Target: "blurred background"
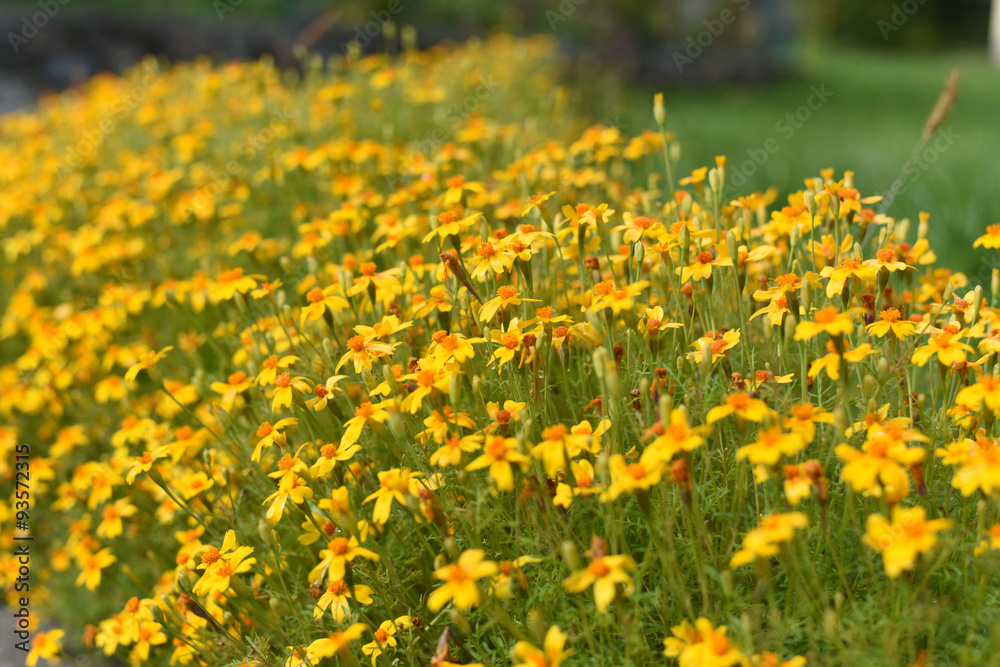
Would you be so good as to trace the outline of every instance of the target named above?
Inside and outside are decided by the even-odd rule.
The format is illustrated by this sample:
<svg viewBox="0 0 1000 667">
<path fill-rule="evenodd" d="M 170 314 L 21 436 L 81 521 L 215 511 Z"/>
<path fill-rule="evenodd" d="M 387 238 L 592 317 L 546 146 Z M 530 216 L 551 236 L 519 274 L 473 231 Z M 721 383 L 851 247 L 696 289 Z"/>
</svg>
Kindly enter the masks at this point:
<svg viewBox="0 0 1000 667">
<path fill-rule="evenodd" d="M 67 89 L 100 71 L 119 71 L 150 53 L 181 61 L 204 55 L 221 60 L 256 58 L 271 53 L 280 63 L 295 67 L 297 46 L 328 55 L 344 54 L 353 42 L 368 53 L 385 50 L 385 22 L 414 27 L 419 47 L 500 31 L 554 34 L 566 56 L 565 83 L 579 92 L 584 115 L 633 135 L 655 127 L 651 111 L 652 93 L 665 92 L 668 129 L 676 132 L 682 146 L 682 172 L 713 164 L 714 155 L 728 155 L 731 184 L 740 192 L 779 187 L 779 202 L 822 168 L 853 171 L 861 193 L 889 195 L 875 208 L 895 217 L 916 219 L 919 210 L 931 212 L 931 241 L 941 261 L 987 284 L 995 261 L 970 248 L 987 224 L 1000 223 L 1000 68 L 990 57 L 991 0 L 557 0 L 343 0 L 21 0 L 0 2 L 0 113 L 30 107 L 42 93 Z M 918 143 L 928 115 L 953 67 L 962 73 L 957 103 L 930 143 Z M 994 33 L 1000 34 L 1000 12 L 993 12 Z"/>
</svg>

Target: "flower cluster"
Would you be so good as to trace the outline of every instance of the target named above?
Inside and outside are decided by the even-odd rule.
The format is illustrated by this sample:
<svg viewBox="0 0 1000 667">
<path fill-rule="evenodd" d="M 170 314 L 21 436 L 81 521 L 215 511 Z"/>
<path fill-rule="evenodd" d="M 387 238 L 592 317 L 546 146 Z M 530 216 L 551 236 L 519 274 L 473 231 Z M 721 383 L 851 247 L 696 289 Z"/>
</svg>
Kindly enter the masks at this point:
<svg viewBox="0 0 1000 667">
<path fill-rule="evenodd" d="M 933 266 L 926 213 L 915 224 L 876 213 L 851 172 L 822 171 L 779 201 L 776 191 L 738 193 L 727 184 L 725 156 L 678 179 L 680 149 L 658 95 L 650 128 L 632 137 L 605 125 L 581 128 L 573 94 L 558 85 L 551 41 L 498 36 L 479 43 L 326 63 L 307 59 L 295 78 L 269 64 L 179 65 L 163 73 L 137 109 L 119 118 L 116 104 L 143 75 L 103 76 L 34 110 L 0 118 L 0 227 L 4 265 L 0 270 L 0 471 L 4 541 L 29 514 L 34 535 L 32 602 L 63 628 L 36 634 L 29 664 L 94 649 L 137 665 L 446 665 L 677 664 L 689 666 L 848 664 L 984 664 L 997 653 L 1000 469 L 999 276 L 987 297 L 963 275 Z M 114 114 L 116 127 L 83 155 L 72 151 L 78 137 Z M 22 443 L 30 443 L 30 501 L 14 495 Z M 9 550 L 0 556 L 0 578 L 14 607 L 18 564 Z M 996 224 L 976 245 L 1000 248 Z"/>
</svg>

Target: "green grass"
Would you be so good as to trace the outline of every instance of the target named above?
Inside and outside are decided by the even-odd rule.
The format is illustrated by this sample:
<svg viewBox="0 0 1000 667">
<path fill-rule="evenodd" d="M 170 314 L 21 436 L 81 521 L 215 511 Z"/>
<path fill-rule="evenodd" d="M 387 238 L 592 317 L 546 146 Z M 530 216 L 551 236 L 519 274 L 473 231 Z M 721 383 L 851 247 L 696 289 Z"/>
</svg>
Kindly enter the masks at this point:
<svg viewBox="0 0 1000 667">
<path fill-rule="evenodd" d="M 748 159 L 747 151 L 761 148 L 766 139 L 773 136 L 780 148 L 748 179 L 740 191 L 778 186 L 782 203 L 787 194 L 802 187 L 802 179 L 826 167 L 855 171 L 855 184 L 864 196 L 886 192 L 901 173 L 919 139 L 927 117 L 952 67 L 958 67 L 963 75 L 957 104 L 942 128 L 952 131 L 955 142 L 915 180 L 911 179 L 886 212 L 896 218 L 915 218 L 920 210 L 931 212 L 930 240 L 942 265 L 966 272 L 971 281 L 989 283 L 990 268 L 1000 265 L 991 252 L 972 249 L 972 243 L 988 224 L 1000 223 L 999 174 L 996 161 L 1000 151 L 1000 68 L 991 67 L 984 55 L 965 53 L 928 54 L 816 50 L 803 54 L 800 76 L 765 86 L 682 90 L 669 87 L 625 90 L 595 117 L 617 118 L 627 135 L 656 127 L 652 118 L 652 93 L 661 89 L 665 94 L 669 129 L 676 132 L 682 147 L 681 170 L 714 164 L 714 155 L 727 154 L 731 174 Z M 807 100 L 812 85 L 823 85 L 834 95 L 789 137 L 775 125 Z"/>
</svg>

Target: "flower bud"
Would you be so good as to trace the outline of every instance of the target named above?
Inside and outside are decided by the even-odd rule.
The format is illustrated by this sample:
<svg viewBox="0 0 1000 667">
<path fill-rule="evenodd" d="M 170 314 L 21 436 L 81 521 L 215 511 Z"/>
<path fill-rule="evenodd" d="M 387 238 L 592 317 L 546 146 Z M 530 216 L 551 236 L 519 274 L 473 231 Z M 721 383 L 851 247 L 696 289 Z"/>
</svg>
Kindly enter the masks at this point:
<svg viewBox="0 0 1000 667">
<path fill-rule="evenodd" d="M 575 544 L 570 540 L 566 540 L 561 543 L 560 548 L 560 552 L 563 559 L 567 564 L 570 570 L 574 571 L 580 569 L 580 563 Z"/>
<path fill-rule="evenodd" d="M 150 611 L 154 621 L 162 625 L 166 625 L 166 620 L 163 613 L 162 609 L 155 603 L 150 605 Z"/>
<path fill-rule="evenodd" d="M 666 117 L 666 113 L 663 101 L 663 93 L 656 93 L 654 96 L 653 115 L 658 126 L 662 129 L 665 125 Z"/>
<path fill-rule="evenodd" d="M 811 219 L 815 217 L 816 213 L 816 205 L 815 194 L 811 190 L 807 190 L 804 194 L 804 199 L 806 207 Z"/>
<path fill-rule="evenodd" d="M 528 610 L 528 627 L 538 643 L 542 644 L 547 631 L 545 617 L 535 606 Z"/>
<path fill-rule="evenodd" d="M 186 570 L 178 570 L 176 582 L 179 589 L 186 593 L 191 593 L 191 585 L 190 578 Z"/>
<path fill-rule="evenodd" d="M 866 374 L 862 381 L 862 388 L 863 396 L 872 397 L 877 386 L 877 381 L 875 377 L 870 374 Z"/>
</svg>

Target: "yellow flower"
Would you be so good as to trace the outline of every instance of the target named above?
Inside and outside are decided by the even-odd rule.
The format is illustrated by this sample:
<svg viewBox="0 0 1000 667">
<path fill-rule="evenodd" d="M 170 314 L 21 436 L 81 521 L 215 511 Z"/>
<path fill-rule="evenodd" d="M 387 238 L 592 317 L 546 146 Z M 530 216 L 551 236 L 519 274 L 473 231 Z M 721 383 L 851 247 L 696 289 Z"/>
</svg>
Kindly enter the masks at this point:
<svg viewBox="0 0 1000 667">
<path fill-rule="evenodd" d="M 748 421 L 761 422 L 771 412 L 766 404 L 759 399 L 755 398 L 744 392 L 727 395 L 725 404 L 712 408 L 706 416 L 706 423 L 711 424 L 733 414 Z"/>
<path fill-rule="evenodd" d="M 307 648 L 308 653 L 320 659 L 331 658 L 338 654 L 346 654 L 351 643 L 362 636 L 367 627 L 361 623 L 355 623 L 342 630 L 336 630 L 325 637 L 312 642 Z M 314 661 L 309 660 L 310 664 Z"/>
<path fill-rule="evenodd" d="M 701 446 L 705 441 L 703 436 L 710 431 L 707 426 L 689 427 L 687 411 L 682 407 L 671 410 L 668 424 L 665 428 L 658 422 L 651 430 L 658 437 L 647 446 L 646 452 L 666 462 L 672 460 L 676 454 L 683 452 L 689 452 Z"/>
<path fill-rule="evenodd" d="M 512 656 L 515 661 L 514 667 L 559 667 L 563 660 L 575 653 L 571 650 L 565 650 L 566 634 L 557 626 L 552 626 L 548 630 L 544 639 L 543 648 L 538 648 L 526 641 L 518 641 L 513 647 Z"/>
<path fill-rule="evenodd" d="M 862 344 L 855 348 L 848 348 L 845 342 L 843 357 L 839 354 L 833 341 L 827 341 L 828 354 L 811 363 L 808 373 L 809 378 L 815 378 L 821 372 L 825 370 L 829 378 L 834 381 L 839 380 L 841 359 L 853 363 L 857 363 L 877 352 L 872 346 L 866 343 Z"/>
<path fill-rule="evenodd" d="M 25 665 L 28 667 L 35 667 L 39 659 L 43 658 L 48 662 L 55 664 L 60 663 L 58 656 L 62 649 L 62 639 L 65 635 L 65 631 L 58 629 L 54 629 L 47 632 L 37 632 L 32 639 L 31 644 L 31 649 L 25 658 Z"/>
<path fill-rule="evenodd" d="M 624 595 L 628 596 L 635 592 L 635 584 L 628 572 L 636 569 L 636 565 L 633 559 L 627 555 L 615 555 L 611 556 L 596 556 L 587 567 L 573 573 L 563 581 L 563 585 L 569 593 L 578 593 L 593 585 L 595 603 L 599 613 L 605 613 L 607 608 L 614 600 L 618 591 L 617 585 L 622 583 Z"/>
<path fill-rule="evenodd" d="M 371 658 L 373 667 L 376 665 L 376 659 L 383 654 L 383 650 L 388 647 L 394 647 L 398 645 L 395 636 L 398 627 L 404 629 L 410 627 L 410 620 L 409 616 L 402 616 L 392 620 L 388 620 L 381 623 L 380 626 L 373 631 L 374 637 L 374 641 L 362 646 L 362 652 Z"/>
<path fill-rule="evenodd" d="M 900 339 L 905 338 L 915 332 L 915 324 L 908 320 L 899 321 L 901 314 L 896 308 L 888 308 L 881 311 L 879 320 L 871 324 L 867 325 L 866 329 L 871 334 L 879 337 L 883 337 L 891 331 L 895 337 Z"/>
<path fill-rule="evenodd" d="M 975 240 L 973 246 L 975 248 L 981 246 L 987 248 L 996 249 L 1000 248 L 1000 224 L 992 224 L 987 227 L 986 233 Z"/>
<path fill-rule="evenodd" d="M 789 417 L 785 418 L 783 424 L 786 429 L 799 435 L 807 445 L 812 443 L 815 437 L 815 423 L 834 424 L 834 416 L 822 408 L 806 403 L 791 408 Z"/>
<path fill-rule="evenodd" d="M 511 463 L 517 464 L 524 470 L 529 462 L 529 458 L 517 451 L 517 440 L 513 438 L 505 438 L 501 436 L 491 436 L 487 441 L 484 447 L 484 453 L 466 466 L 467 471 L 477 470 L 488 466 L 490 475 L 497 490 L 502 491 L 514 491 L 514 481 Z"/>
<path fill-rule="evenodd" d="M 295 397 L 295 390 L 302 394 L 310 393 L 311 388 L 305 377 L 292 377 L 289 373 L 285 372 L 277 376 L 275 380 L 275 387 L 272 391 L 272 403 L 271 408 L 274 413 L 280 407 L 290 407 Z"/>
<path fill-rule="evenodd" d="M 469 262 L 474 266 L 471 274 L 474 278 L 485 280 L 487 276 L 491 272 L 499 276 L 512 268 L 514 256 L 502 247 L 498 249 L 490 240 L 479 244 L 476 256 Z"/>
<path fill-rule="evenodd" d="M 726 634 L 727 630 L 725 626 L 715 627 L 709 619 L 701 617 L 696 620 L 693 628 L 686 621 L 672 629 L 673 637 L 664 640 L 664 655 L 668 657 L 677 657 L 680 667 L 732 667 L 736 666 L 749 667 L 749 661 L 739 647 L 731 643 Z"/>
<path fill-rule="evenodd" d="M 445 582 L 427 598 L 427 608 L 435 613 L 451 600 L 455 607 L 463 611 L 479 605 L 481 600 L 481 592 L 478 580 L 496 574 L 498 567 L 495 562 L 484 560 L 484 551 L 477 549 L 463 551 L 457 562 L 436 569 L 433 574 L 436 579 Z"/>
<path fill-rule="evenodd" d="M 681 283 L 686 283 L 690 280 L 706 280 L 712 276 L 712 266 L 724 267 L 732 266 L 732 259 L 726 255 L 720 255 L 718 251 L 703 250 L 694 255 L 692 263 L 686 266 L 677 268 L 674 272 L 680 275 Z"/>
<path fill-rule="evenodd" d="M 847 258 L 835 267 L 825 266 L 821 272 L 821 276 L 829 279 L 826 292 L 828 298 L 832 299 L 836 294 L 842 294 L 846 281 L 854 277 L 864 281 L 871 281 L 877 277 L 878 269 L 870 265 L 866 265 L 854 258 Z"/>
<path fill-rule="evenodd" d="M 756 442 L 739 448 L 736 454 L 737 459 L 749 459 L 752 464 L 772 467 L 776 466 L 783 456 L 791 456 L 802 450 L 805 444 L 801 436 L 793 432 L 784 432 L 778 427 L 767 429 L 761 429 L 758 433 Z"/>
<path fill-rule="evenodd" d="M 449 366 L 439 366 L 429 359 L 423 359 L 418 371 L 402 378 L 408 380 L 416 380 L 416 387 L 400 403 L 400 410 L 415 414 L 422 407 L 423 401 L 435 391 L 442 393 L 448 392 L 451 384 L 451 380 L 457 371 L 453 364 Z"/>
<path fill-rule="evenodd" d="M 956 363 L 966 361 L 966 352 L 973 353 L 973 348 L 957 339 L 961 339 L 962 333 L 957 331 L 957 327 L 945 327 L 944 331 L 932 334 L 928 343 L 915 349 L 911 361 L 921 367 L 925 365 L 932 356 L 936 355 L 939 363 L 949 368 Z"/>
<path fill-rule="evenodd" d="M 98 536 L 110 539 L 121 535 L 123 531 L 122 518 L 134 515 L 138 509 L 128 501 L 128 499 L 123 498 L 104 506 L 102 510 L 102 522 L 97 528 L 96 533 Z"/>
<path fill-rule="evenodd" d="M 810 339 L 821 333 L 826 333 L 831 336 L 840 336 L 852 333 L 854 329 L 853 317 L 846 313 L 840 313 L 833 306 L 823 308 L 814 314 L 815 321 L 801 321 L 797 324 L 794 339 L 798 341 Z"/>
<path fill-rule="evenodd" d="M 306 297 L 309 304 L 301 309 L 300 316 L 301 324 L 321 318 L 329 311 L 338 313 L 350 308 L 350 303 L 337 293 L 342 291 L 339 285 L 331 285 L 325 288 L 316 287 L 307 292 Z"/>
<path fill-rule="evenodd" d="M 606 493 L 602 496 L 601 500 L 608 501 L 613 500 L 623 493 L 629 493 L 639 490 L 646 491 L 662 479 L 663 461 L 655 451 L 651 453 L 647 450 L 637 462 L 628 464 L 623 456 L 616 454 L 611 456 L 609 462 L 609 468 L 611 475 L 611 482 Z"/>
<path fill-rule="evenodd" d="M 285 440 L 285 435 L 283 431 L 287 426 L 298 424 L 297 418 L 286 418 L 280 420 L 273 425 L 266 421 L 261 424 L 256 430 L 256 434 L 259 439 L 256 445 L 251 458 L 254 462 L 259 462 L 263 450 L 272 446 L 277 443 L 283 443 Z"/>
<path fill-rule="evenodd" d="M 172 346 L 166 346 L 158 352 L 149 351 L 142 355 L 141 359 L 130 367 L 127 371 L 124 377 L 126 382 L 133 382 L 141 370 L 148 370 L 157 364 L 163 357 L 166 353 L 175 348 Z"/>
<path fill-rule="evenodd" d="M 394 350 L 394 345 L 376 342 L 359 335 L 355 335 L 347 341 L 348 351 L 341 358 L 334 371 L 339 371 L 341 367 L 349 361 L 353 362 L 355 372 L 360 374 L 364 370 L 371 370 L 373 360 L 378 360 L 387 355 L 391 356 Z"/>
<path fill-rule="evenodd" d="M 372 604 L 372 588 L 359 584 L 355 584 L 352 590 L 343 579 L 337 579 L 330 582 L 325 591 L 317 601 L 317 606 L 313 611 L 314 618 L 320 619 L 328 608 L 336 623 L 342 623 L 350 614 L 350 606 L 347 598 L 353 598 L 360 604 Z"/>
<path fill-rule="evenodd" d="M 118 560 L 111 552 L 110 548 L 106 547 L 95 553 L 91 554 L 86 554 L 78 560 L 82 570 L 75 582 L 77 586 L 84 586 L 89 590 L 93 591 L 99 584 L 101 580 L 101 571 Z"/>
<path fill-rule="evenodd" d="M 261 363 L 263 367 L 256 377 L 256 384 L 263 386 L 274 384 L 279 369 L 285 369 L 299 360 L 299 357 L 292 355 L 288 355 L 279 358 L 278 355 L 271 355 Z"/>
<path fill-rule="evenodd" d="M 996 550 L 1000 549 L 1000 522 L 989 528 L 984 539 L 980 543 L 974 550 L 974 555 L 980 556 L 990 550 Z"/>
<path fill-rule="evenodd" d="M 808 526 L 808 517 L 800 511 L 782 514 L 770 514 L 762 518 L 758 526 L 747 533 L 743 540 L 742 547 L 733 557 L 730 562 L 730 568 L 736 568 L 759 559 L 776 555 L 779 551 L 781 544 L 789 542 L 793 538 L 795 529 L 801 529 Z"/>
<path fill-rule="evenodd" d="M 1000 414 L 1000 379 L 990 374 L 983 374 L 976 383 L 961 389 L 956 396 L 955 402 L 959 404 L 966 404 L 980 406 L 984 405 L 996 414 Z"/>
<path fill-rule="evenodd" d="M 873 429 L 860 451 L 845 444 L 838 445 L 834 450 L 836 455 L 846 464 L 842 471 L 843 480 L 850 484 L 855 491 L 878 497 L 885 491 L 893 502 L 909 494 L 909 480 L 903 467 L 922 462 L 926 454 L 921 448 L 908 448 L 903 440 L 889 436 L 882 432 Z"/>
<path fill-rule="evenodd" d="M 289 499 L 296 505 L 301 505 L 314 494 L 313 490 L 308 486 L 303 478 L 298 476 L 293 473 L 282 477 L 277 491 L 273 493 L 264 500 L 263 505 L 271 503 L 266 512 L 265 517 L 268 523 L 273 525 L 279 522 Z"/>
<path fill-rule="evenodd" d="M 498 310 L 512 305 L 515 306 L 525 302 L 538 302 L 538 299 L 524 299 L 520 298 L 518 292 L 512 287 L 505 285 L 498 287 L 497 296 L 485 303 L 480 310 L 479 315 L 480 321 L 485 322 L 491 321 Z"/>
<path fill-rule="evenodd" d="M 867 545 L 882 554 L 885 572 L 891 578 L 895 578 L 905 570 L 912 570 L 919 555 L 929 552 L 938 542 L 937 533 L 951 526 L 952 522 L 947 519 L 926 520 L 926 509 L 921 506 L 907 508 L 897 505 L 891 510 L 891 522 L 878 513 L 868 517 L 865 534 L 862 541 Z"/>
<path fill-rule="evenodd" d="M 697 347 L 696 351 L 689 353 L 688 358 L 693 364 L 700 364 L 704 355 L 710 352 L 714 363 L 727 355 L 729 350 L 739 343 L 741 336 L 740 329 L 733 329 L 725 332 L 720 336 L 714 331 L 692 343 L 692 347 Z"/>
<path fill-rule="evenodd" d="M 991 438 L 981 437 L 976 440 L 967 438 L 945 449 L 936 449 L 936 454 L 943 457 L 943 464 L 957 466 L 952 479 L 952 486 L 960 490 L 963 496 L 971 496 L 977 489 L 989 496 L 993 496 L 1000 492 L 1000 444 Z M 948 456 L 957 451 L 958 456 Z"/>
<path fill-rule="evenodd" d="M 364 499 L 364 504 L 374 500 L 375 504 L 373 515 L 373 520 L 378 524 L 383 524 L 387 522 L 393 501 L 405 507 L 407 495 L 414 495 L 416 490 L 421 487 L 420 479 L 424 474 L 419 472 L 411 472 L 409 468 L 394 468 L 378 473 L 380 488 Z"/>
<path fill-rule="evenodd" d="M 321 577 L 325 573 L 329 581 L 333 581 L 344 578 L 346 571 L 346 563 L 350 562 L 359 557 L 376 562 L 380 560 L 378 554 L 360 546 L 356 537 L 347 538 L 342 536 L 337 536 L 329 541 L 326 549 L 320 551 L 321 560 L 309 573 L 308 578 L 310 582 L 321 581 Z"/>
<path fill-rule="evenodd" d="M 216 381 L 210 385 L 212 390 L 223 395 L 221 402 L 222 407 L 226 412 L 230 411 L 237 397 L 253 385 L 253 380 L 247 377 L 246 373 L 241 371 L 230 375 L 225 383 Z"/>
</svg>

